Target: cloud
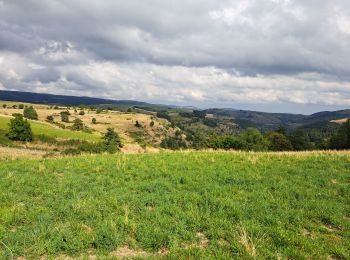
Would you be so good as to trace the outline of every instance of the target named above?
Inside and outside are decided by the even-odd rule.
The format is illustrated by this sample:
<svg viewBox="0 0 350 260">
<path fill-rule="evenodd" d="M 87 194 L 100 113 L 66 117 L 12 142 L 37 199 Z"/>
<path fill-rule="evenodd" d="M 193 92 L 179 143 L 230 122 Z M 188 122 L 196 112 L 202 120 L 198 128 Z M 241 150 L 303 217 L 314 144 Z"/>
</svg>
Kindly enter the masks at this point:
<svg viewBox="0 0 350 260">
<path fill-rule="evenodd" d="M 14 0 L 0 2 L 0 81 L 2 88 L 32 91 L 41 91 L 64 94 L 87 95 L 121 99 L 129 98 L 155 102 L 190 105 L 195 104 L 202 107 L 223 105 L 234 107 L 248 104 L 253 108 L 260 104 L 274 105 L 293 104 L 297 108 L 300 104 L 330 107 L 349 106 L 350 78 L 350 2 L 345 0 L 324 1 L 282 0 L 234 0 L 163 1 L 110 0 L 100 1 L 64 0 L 60 1 Z"/>
</svg>

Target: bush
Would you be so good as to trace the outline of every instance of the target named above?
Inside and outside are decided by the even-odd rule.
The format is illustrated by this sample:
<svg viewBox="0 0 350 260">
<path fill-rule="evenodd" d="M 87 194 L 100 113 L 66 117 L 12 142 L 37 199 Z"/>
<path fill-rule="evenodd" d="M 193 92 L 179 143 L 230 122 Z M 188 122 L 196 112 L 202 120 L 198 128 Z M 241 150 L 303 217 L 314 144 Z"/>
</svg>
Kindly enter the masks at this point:
<svg viewBox="0 0 350 260">
<path fill-rule="evenodd" d="M 150 123 L 150 127 L 153 127 L 155 123 L 153 122 L 155 121 L 151 121 Z"/>
<path fill-rule="evenodd" d="M 6 106 L 8 105 L 4 104 L 2 106 L 4 109 L 8 107 Z"/>
<path fill-rule="evenodd" d="M 50 123 L 53 123 L 54 121 L 54 117 L 51 115 L 50 115 L 46 117 L 46 121 Z"/>
<path fill-rule="evenodd" d="M 77 119 L 76 118 L 73 122 L 73 124 L 71 128 L 72 130 L 77 131 L 84 131 L 84 125 L 82 121 L 83 120 Z"/>
<path fill-rule="evenodd" d="M 160 145 L 163 148 L 165 148 L 174 150 L 183 149 L 187 148 L 187 144 L 185 140 L 183 140 L 181 135 L 176 135 L 173 137 L 167 137 L 164 139 L 163 140 Z"/>
<path fill-rule="evenodd" d="M 92 118 L 92 124 L 97 124 L 97 122 L 96 118 Z"/>
<path fill-rule="evenodd" d="M 24 105 L 22 104 L 21 103 L 18 107 L 20 108 L 18 109 L 24 109 Z"/>
<path fill-rule="evenodd" d="M 10 140 L 19 141 L 29 141 L 27 142 L 33 141 L 33 134 L 31 128 L 31 127 L 28 121 L 23 119 L 23 115 L 17 114 L 14 118 L 10 120 L 9 127 L 9 131 L 7 135 L 7 136 Z"/>
<path fill-rule="evenodd" d="M 23 113 L 24 117 L 28 119 L 36 120 L 38 119 L 38 115 L 35 109 L 31 106 L 29 107 L 25 107 Z"/>
<path fill-rule="evenodd" d="M 84 116 L 85 114 L 84 110 L 81 110 L 79 113 L 79 115 Z"/>
<path fill-rule="evenodd" d="M 70 113 L 67 111 L 64 111 L 60 112 L 61 117 L 61 121 L 64 122 L 68 123 L 69 121 L 69 117 Z"/>
<path fill-rule="evenodd" d="M 136 120 L 135 126 L 139 128 L 141 128 L 143 126 L 137 121 Z"/>
</svg>

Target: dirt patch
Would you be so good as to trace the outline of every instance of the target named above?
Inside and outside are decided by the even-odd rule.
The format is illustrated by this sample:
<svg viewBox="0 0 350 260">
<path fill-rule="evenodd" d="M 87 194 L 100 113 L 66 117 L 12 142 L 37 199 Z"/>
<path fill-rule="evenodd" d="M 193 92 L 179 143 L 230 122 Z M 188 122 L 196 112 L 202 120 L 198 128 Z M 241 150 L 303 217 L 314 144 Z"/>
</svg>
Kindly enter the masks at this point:
<svg viewBox="0 0 350 260">
<path fill-rule="evenodd" d="M 199 232 L 195 235 L 199 238 L 199 247 L 203 249 L 208 247 L 209 243 L 209 240 L 203 233 Z"/>
<path fill-rule="evenodd" d="M 111 256 L 119 258 L 125 258 L 142 257 L 146 257 L 150 255 L 150 254 L 145 251 L 139 250 L 140 251 L 130 249 L 128 246 L 124 246 L 124 247 L 118 249 L 110 253 Z"/>
</svg>

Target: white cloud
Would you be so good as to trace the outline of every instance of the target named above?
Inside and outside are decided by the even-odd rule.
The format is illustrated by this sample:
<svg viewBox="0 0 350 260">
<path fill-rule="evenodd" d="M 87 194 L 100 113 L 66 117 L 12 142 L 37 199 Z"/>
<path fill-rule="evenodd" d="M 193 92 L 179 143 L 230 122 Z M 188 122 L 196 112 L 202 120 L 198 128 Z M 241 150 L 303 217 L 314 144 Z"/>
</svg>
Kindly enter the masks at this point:
<svg viewBox="0 0 350 260">
<path fill-rule="evenodd" d="M 309 105 L 313 104 L 337 106 L 348 106 L 350 97 L 350 63 L 349 18 L 350 2 L 345 0 L 323 1 L 288 0 L 270 0 L 266 1 L 248 0 L 167 1 L 155 0 L 150 2 L 131 0 L 127 1 L 113 0 L 87 2 L 80 0 L 44 1 L 14 1 L 8 2 L 0 0 L 0 83 L 7 89 L 13 89 L 77 95 L 86 95 L 120 99 L 136 99 L 155 102 L 205 106 L 219 105 L 233 107 L 237 104 L 279 104 L 292 103 Z"/>
</svg>

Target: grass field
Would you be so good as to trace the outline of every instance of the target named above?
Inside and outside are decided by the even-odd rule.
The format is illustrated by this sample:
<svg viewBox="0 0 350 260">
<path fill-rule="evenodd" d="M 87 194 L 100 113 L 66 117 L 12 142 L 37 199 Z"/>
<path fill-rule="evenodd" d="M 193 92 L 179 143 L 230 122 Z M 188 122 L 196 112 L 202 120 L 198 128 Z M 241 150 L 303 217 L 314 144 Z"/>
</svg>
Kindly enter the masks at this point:
<svg viewBox="0 0 350 260">
<path fill-rule="evenodd" d="M 299 153 L 273 154 L 263 153 L 179 152 L 154 154 L 95 156 L 39 160 L 17 160 L 0 163 L 0 259 L 23 256 L 27 259 L 62 257 L 98 257 L 105 258 L 132 257 L 186 259 L 193 258 L 280 259 L 346 259 L 350 254 L 350 153 Z"/>
<path fill-rule="evenodd" d="M 61 139 L 76 139 L 90 141 L 99 141 L 101 137 L 95 134 L 91 134 L 83 132 L 71 131 L 58 128 L 54 127 L 47 123 L 43 122 L 30 120 L 30 122 L 32 129 L 34 135 L 47 135 L 45 136 Z M 10 121 L 11 117 L 6 117 L 0 116 L 0 130 L 7 131 L 8 129 L 8 125 Z"/>
</svg>

